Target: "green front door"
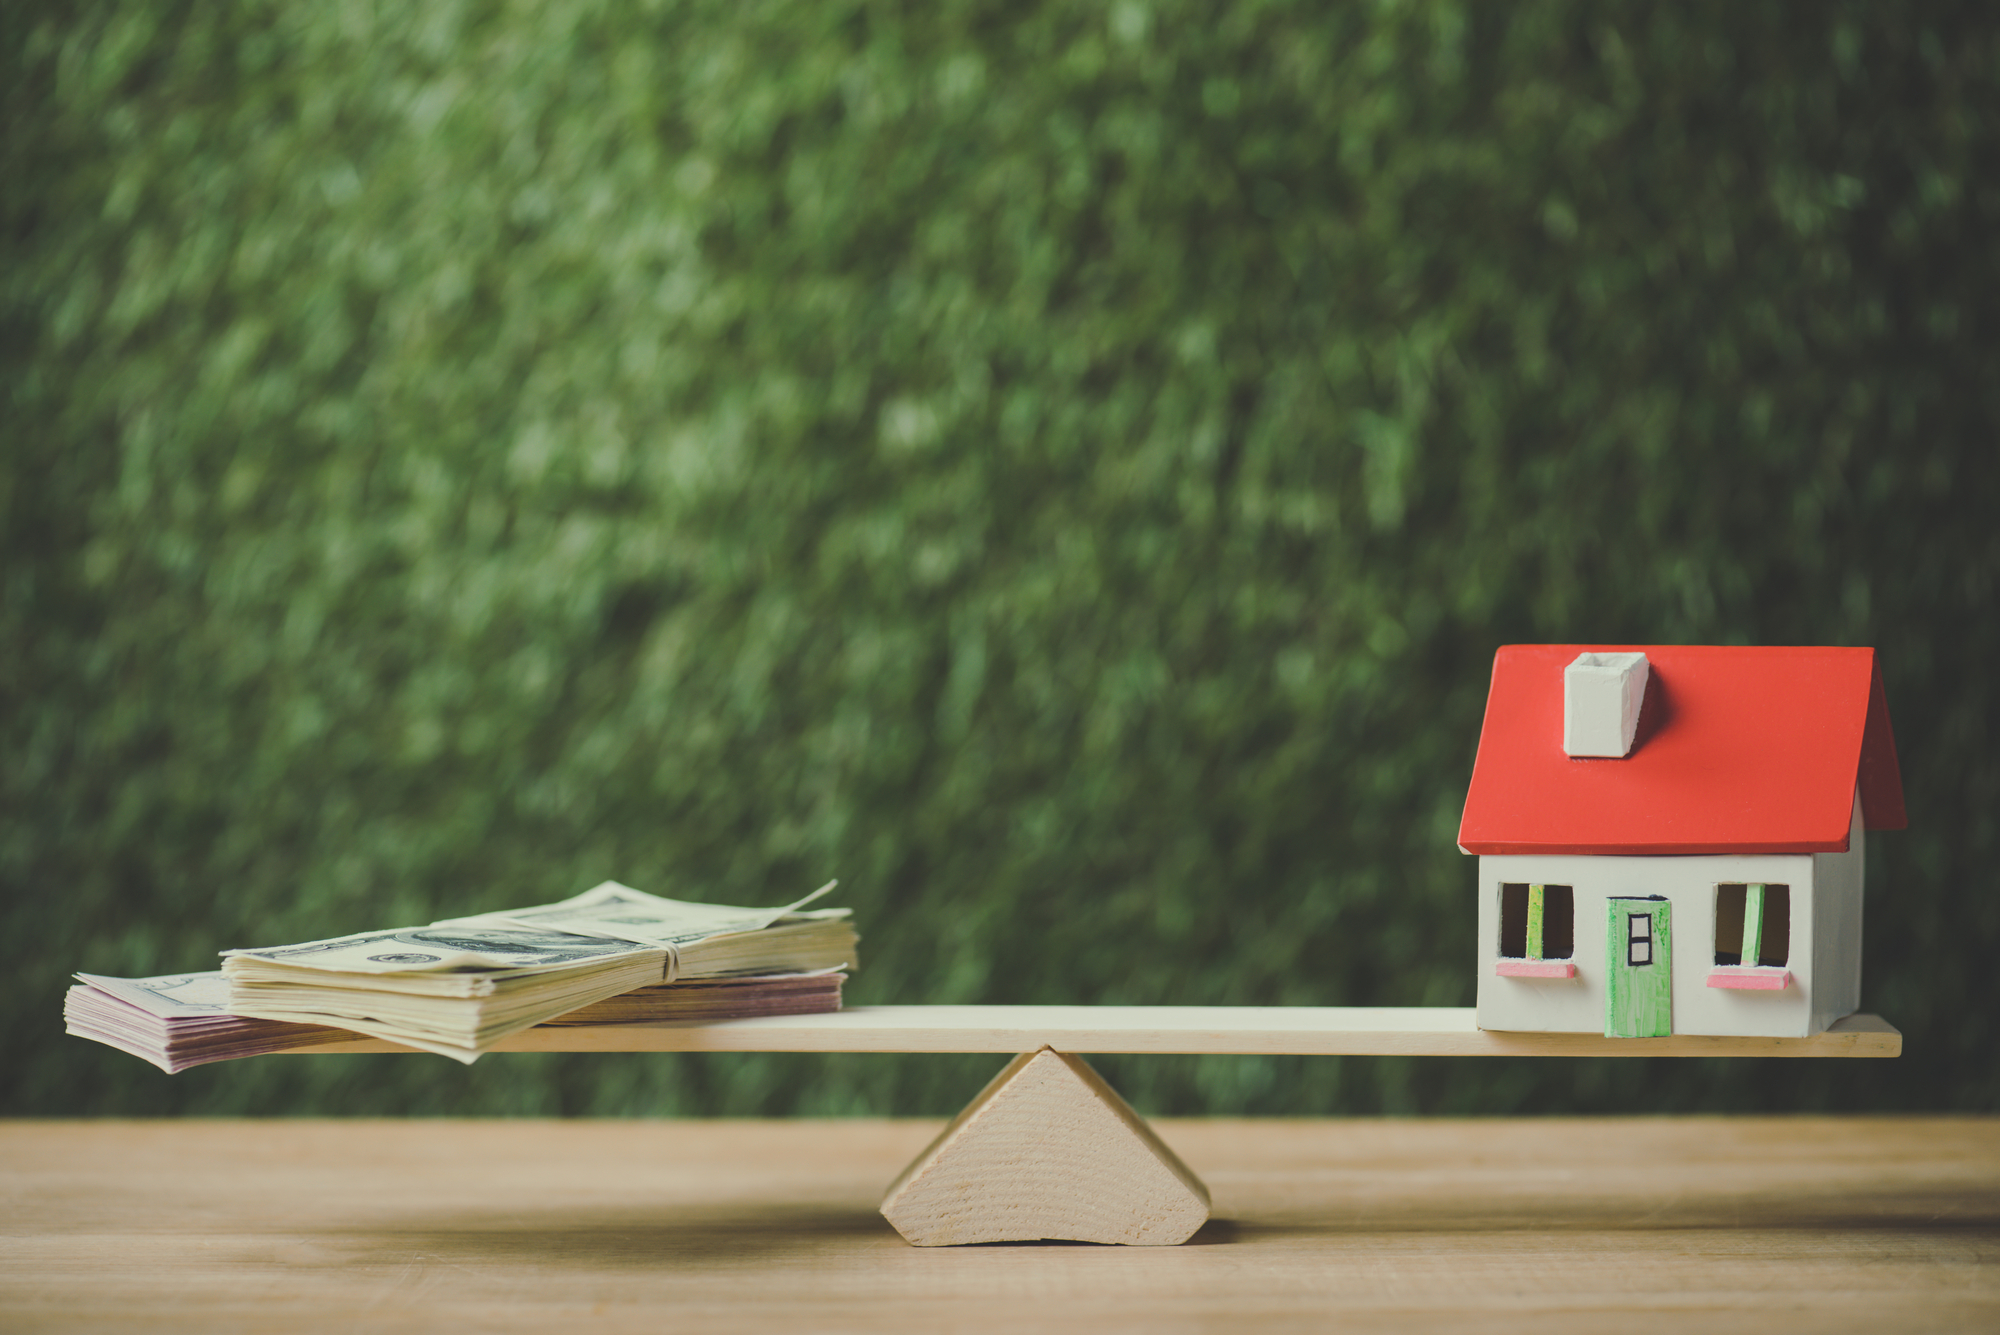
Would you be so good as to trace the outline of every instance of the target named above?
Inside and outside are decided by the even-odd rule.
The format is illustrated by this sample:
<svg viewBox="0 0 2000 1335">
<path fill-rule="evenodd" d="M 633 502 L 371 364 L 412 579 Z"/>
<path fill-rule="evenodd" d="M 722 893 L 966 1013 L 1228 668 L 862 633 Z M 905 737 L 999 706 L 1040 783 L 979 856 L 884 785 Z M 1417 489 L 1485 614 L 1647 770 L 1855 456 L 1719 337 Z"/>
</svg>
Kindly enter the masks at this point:
<svg viewBox="0 0 2000 1335">
<path fill-rule="evenodd" d="M 1607 1005 L 1605 1034 L 1609 1037 L 1658 1037 L 1672 1034 L 1670 903 L 1663 897 L 1610 899 L 1607 939 Z"/>
</svg>

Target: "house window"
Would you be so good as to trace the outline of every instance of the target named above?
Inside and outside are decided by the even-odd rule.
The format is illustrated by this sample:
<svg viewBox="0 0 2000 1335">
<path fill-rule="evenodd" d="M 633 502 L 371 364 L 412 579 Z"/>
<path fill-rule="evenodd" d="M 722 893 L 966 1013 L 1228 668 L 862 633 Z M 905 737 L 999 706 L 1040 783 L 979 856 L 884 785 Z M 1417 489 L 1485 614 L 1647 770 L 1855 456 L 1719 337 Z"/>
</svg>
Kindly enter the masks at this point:
<svg viewBox="0 0 2000 1335">
<path fill-rule="evenodd" d="M 1513 883 L 1502 883 L 1499 954 L 1503 958 L 1535 960 L 1569 960 L 1574 951 L 1574 889 L 1568 885 Z"/>
<path fill-rule="evenodd" d="M 1726 884 L 1717 885 L 1715 920 L 1715 963 L 1718 967 L 1739 966 L 1783 967 L 1789 963 L 1789 886 L 1780 884 Z"/>
<path fill-rule="evenodd" d="M 1632 914 L 1628 918 L 1627 964 L 1632 967 L 1650 966 L 1653 962 L 1652 914 Z"/>
</svg>

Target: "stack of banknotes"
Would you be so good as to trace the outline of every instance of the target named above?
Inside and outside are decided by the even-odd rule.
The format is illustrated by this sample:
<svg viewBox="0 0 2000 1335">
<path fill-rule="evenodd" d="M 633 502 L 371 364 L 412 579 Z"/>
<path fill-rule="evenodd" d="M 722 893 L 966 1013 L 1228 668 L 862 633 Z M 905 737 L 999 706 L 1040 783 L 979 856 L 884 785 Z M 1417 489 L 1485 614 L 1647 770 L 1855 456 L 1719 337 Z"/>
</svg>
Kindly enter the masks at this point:
<svg viewBox="0 0 2000 1335">
<path fill-rule="evenodd" d="M 842 972 L 855 966 L 857 938 L 845 909 L 808 910 L 804 906 L 834 888 L 832 882 L 790 906 L 750 908 L 669 900 L 611 882 L 559 903 L 285 946 L 225 951 L 220 973 L 119 980 L 80 973 L 64 1007 L 70 1031 L 137 1054 L 167 1070 L 368 1035 L 470 1062 L 512 1033 L 560 1018 L 567 1024 L 702 1021 L 838 1009 Z"/>
<path fill-rule="evenodd" d="M 209 972 L 130 979 L 78 973 L 65 998 L 64 1016 L 68 1034 L 101 1042 L 146 1060 L 170 1074 L 211 1062 L 285 1051 L 362 1037 L 352 1032 L 322 1025 L 248 1019 L 228 1013 L 228 984 L 219 971 Z"/>
</svg>

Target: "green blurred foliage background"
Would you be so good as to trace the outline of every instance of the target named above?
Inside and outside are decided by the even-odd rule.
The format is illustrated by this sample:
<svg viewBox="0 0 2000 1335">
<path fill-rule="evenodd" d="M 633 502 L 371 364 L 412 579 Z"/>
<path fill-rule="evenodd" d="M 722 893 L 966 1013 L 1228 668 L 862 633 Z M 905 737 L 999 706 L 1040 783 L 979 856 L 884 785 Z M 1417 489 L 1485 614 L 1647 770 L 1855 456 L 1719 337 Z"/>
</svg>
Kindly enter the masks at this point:
<svg viewBox="0 0 2000 1335">
<path fill-rule="evenodd" d="M 1314 1113 L 2000 1107 L 1995 720 L 2000 424 L 2000 43 L 1986 5 L 929 3 L 17 2 L 0 17 L 5 44 L 0 870 L 4 894 L 6 1113 L 945 1113 L 999 1064 L 953 1057 L 555 1057 L 270 1059 L 169 1076 L 59 1031 L 68 970 L 135 975 L 208 967 L 216 952 L 558 898 L 610 877 L 676 897 L 776 903 L 837 874 L 867 937 L 850 1001 L 1470 1005 L 1475 984 L 1471 863 L 1452 847 L 1494 647 L 1512 641 L 1863 643 L 1881 647 L 1914 825 L 1871 842 L 1866 1001 L 1909 1035 L 1898 1063 L 1105 1059 L 1100 1067 L 1147 1111 Z"/>
</svg>

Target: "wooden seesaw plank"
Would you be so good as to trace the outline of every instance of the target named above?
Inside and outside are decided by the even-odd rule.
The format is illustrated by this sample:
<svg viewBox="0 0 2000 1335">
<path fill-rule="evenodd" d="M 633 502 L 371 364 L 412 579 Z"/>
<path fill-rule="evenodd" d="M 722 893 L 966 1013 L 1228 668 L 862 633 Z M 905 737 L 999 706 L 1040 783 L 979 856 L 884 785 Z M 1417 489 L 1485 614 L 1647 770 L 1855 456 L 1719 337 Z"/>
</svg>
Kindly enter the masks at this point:
<svg viewBox="0 0 2000 1335">
<path fill-rule="evenodd" d="M 1026 1006 L 863 1006 L 832 1013 L 728 1021 L 535 1028 L 501 1041 L 492 1051 L 587 1052 L 738 1052 L 1025 1053 L 1048 1047 L 1067 1053 L 1626 1057 L 1894 1057 L 1900 1055 L 1903 1035 L 1876 1015 L 1850 1015 L 1819 1036 L 1792 1038 L 1679 1035 L 1657 1038 L 1608 1038 L 1595 1034 L 1481 1031 L 1473 1008 Z M 293 1055 L 416 1051 L 387 1041 L 369 1039 L 297 1049 Z"/>
</svg>

